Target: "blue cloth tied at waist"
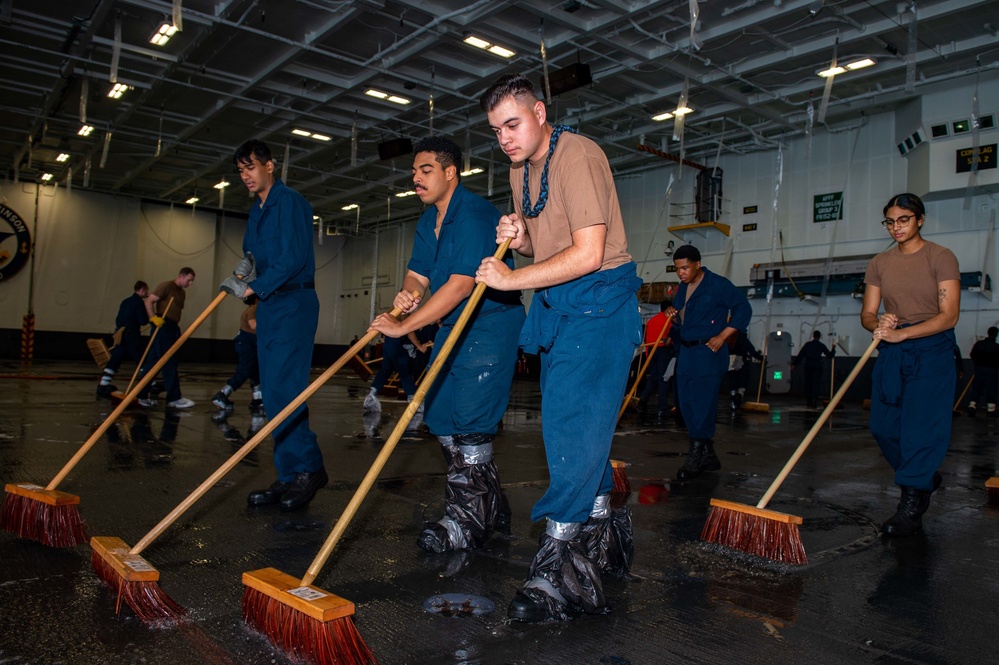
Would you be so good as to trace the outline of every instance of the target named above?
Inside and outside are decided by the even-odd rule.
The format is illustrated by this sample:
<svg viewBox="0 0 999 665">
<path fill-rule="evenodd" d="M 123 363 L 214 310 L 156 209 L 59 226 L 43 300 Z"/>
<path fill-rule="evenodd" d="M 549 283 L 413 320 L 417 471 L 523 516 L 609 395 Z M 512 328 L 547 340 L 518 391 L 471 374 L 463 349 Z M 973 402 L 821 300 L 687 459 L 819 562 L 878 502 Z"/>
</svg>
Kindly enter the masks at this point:
<svg viewBox="0 0 999 665">
<path fill-rule="evenodd" d="M 912 374 L 919 363 L 919 355 L 927 353 L 952 353 L 957 340 L 952 329 L 926 337 L 911 339 L 896 343 L 881 343 L 878 348 L 878 357 L 877 361 L 881 375 L 882 402 L 891 406 L 900 406 L 904 375 Z M 917 324 L 905 324 L 898 327 L 903 328 Z"/>
<path fill-rule="evenodd" d="M 522 330 L 519 342 L 526 353 L 533 353 L 550 349 L 557 335 L 562 317 L 588 317 L 601 318 L 610 317 L 627 304 L 634 303 L 636 294 L 642 283 L 641 279 L 637 277 L 635 262 L 629 262 L 615 268 L 588 274 L 567 283 L 547 288 L 537 292 Z"/>
</svg>

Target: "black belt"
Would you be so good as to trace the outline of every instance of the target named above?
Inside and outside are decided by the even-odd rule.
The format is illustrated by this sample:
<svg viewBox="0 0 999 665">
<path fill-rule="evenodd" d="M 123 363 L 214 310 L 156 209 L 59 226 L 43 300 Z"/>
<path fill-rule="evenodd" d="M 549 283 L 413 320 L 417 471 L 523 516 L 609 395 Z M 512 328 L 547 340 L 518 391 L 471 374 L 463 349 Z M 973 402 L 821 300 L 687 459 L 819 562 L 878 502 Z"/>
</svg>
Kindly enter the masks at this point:
<svg viewBox="0 0 999 665">
<path fill-rule="evenodd" d="M 314 281 L 299 283 L 285 284 L 275 290 L 274 293 L 285 293 L 305 289 L 314 289 L 316 285 Z"/>
<path fill-rule="evenodd" d="M 685 347 L 693 347 L 702 345 L 706 345 L 711 339 L 704 339 L 702 340 L 680 340 L 681 344 Z"/>
</svg>

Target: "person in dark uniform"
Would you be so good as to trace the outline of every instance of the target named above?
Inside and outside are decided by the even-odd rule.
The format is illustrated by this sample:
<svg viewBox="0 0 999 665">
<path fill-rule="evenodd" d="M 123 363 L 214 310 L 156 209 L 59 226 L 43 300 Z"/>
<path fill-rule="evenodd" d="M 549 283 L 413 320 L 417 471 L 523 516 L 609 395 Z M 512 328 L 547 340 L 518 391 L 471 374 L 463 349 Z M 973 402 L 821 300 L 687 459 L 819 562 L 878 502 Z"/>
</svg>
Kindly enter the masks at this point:
<svg viewBox="0 0 999 665">
<path fill-rule="evenodd" d="M 517 342 L 525 317 L 519 290 L 501 292 L 488 288 L 438 377 L 427 393 L 425 423 L 440 443 L 448 466 L 445 490 L 445 516 L 436 523 L 428 524 L 418 537 L 418 546 L 427 551 L 440 552 L 482 547 L 503 514 L 508 513 L 493 455 L 493 443 L 498 425 L 506 410 L 516 362 Z M 388 337 L 401 337 L 442 319 L 430 362 L 444 345 L 475 286 L 475 272 L 483 258 L 496 252 L 495 230 L 500 214 L 492 204 L 467 190 L 460 182 L 461 149 L 452 141 L 442 136 L 422 140 L 414 148 L 413 181 L 416 194 L 428 207 L 417 223 L 412 255 L 402 287 L 393 304 L 409 315 L 400 322 L 385 313 L 375 318 L 371 326 Z M 414 290 L 424 293 L 430 288 L 430 298 L 413 297 Z M 512 255 L 505 265 L 513 266 Z"/>
<path fill-rule="evenodd" d="M 109 359 L 103 370 L 96 392 L 97 399 L 108 399 L 118 388 L 110 383 L 125 357 L 138 363 L 142 356 L 145 346 L 142 339 L 141 328 L 150 322 L 145 308 L 144 299 L 149 295 L 148 286 L 144 281 L 139 280 L 134 285 L 132 294 L 120 303 L 115 324 L 117 330 L 122 330 L 120 341 L 112 348 Z"/>
<path fill-rule="evenodd" d="M 646 347 L 646 354 L 652 354 L 646 376 L 646 381 L 639 398 L 639 417 L 645 417 L 649 399 L 654 394 L 658 394 L 656 422 L 662 425 L 669 413 L 669 396 L 668 383 L 664 377 L 670 361 L 674 356 L 673 342 L 670 335 L 664 335 L 656 347 L 650 346 Z M 660 303 L 660 312 L 650 318 L 646 325 L 645 336 L 645 343 L 651 345 L 655 343 L 669 320 L 665 313 L 666 309 L 671 305 L 670 301 L 665 300 Z"/>
<path fill-rule="evenodd" d="M 762 362 L 765 358 L 756 348 L 748 337 L 748 331 L 742 330 L 728 339 L 729 353 L 729 368 L 727 377 L 730 394 L 730 406 L 732 410 L 738 410 L 742 405 L 749 380 L 749 371 L 750 363 L 754 360 Z"/>
<path fill-rule="evenodd" d="M 995 339 L 999 333 L 999 328 L 993 326 L 988 329 L 986 338 L 976 342 L 971 351 L 970 355 L 974 368 L 974 374 L 967 411 L 968 415 L 975 416 L 979 401 L 984 397 L 987 405 L 987 416 L 996 417 L 997 387 L 997 373 L 999 373 L 999 345 Z"/>
<path fill-rule="evenodd" d="M 161 283 L 149 294 L 144 303 L 149 322 L 160 329 L 140 370 L 140 378 L 146 374 L 173 345 L 182 334 L 179 325 L 186 298 L 186 291 L 196 279 L 195 271 L 189 267 L 183 267 L 175 279 Z M 179 375 L 179 364 L 176 354 L 166 362 L 161 370 L 161 376 L 166 393 L 167 407 L 181 409 L 193 407 L 195 403 L 181 394 Z M 139 394 L 136 401 L 141 407 L 156 407 L 157 399 L 150 395 L 150 386 L 147 385 Z"/>
<path fill-rule="evenodd" d="M 233 161 L 243 182 L 258 199 L 251 208 L 243 241 L 244 258 L 236 265 L 233 276 L 224 281 L 221 288 L 239 297 L 257 294 L 257 348 L 265 411 L 273 417 L 280 412 L 308 387 L 310 366 L 318 322 L 319 304 L 315 289 L 315 262 L 313 244 L 313 211 L 306 199 L 283 183 L 276 175 L 271 150 L 262 142 L 250 139 L 236 150 Z M 288 511 L 305 507 L 328 481 L 316 435 L 310 428 L 308 406 L 303 404 L 274 429 L 274 461 L 278 478 L 270 487 L 249 493 L 247 502 L 252 506 L 279 504 L 281 510 Z"/>
<path fill-rule="evenodd" d="M 403 339 L 386 336 L 383 344 L 381 365 L 373 379 L 368 395 L 364 398 L 363 407 L 366 414 L 381 412 L 381 404 L 377 397 L 378 392 L 383 388 L 393 373 L 397 374 L 401 386 L 408 402 L 412 400 L 417 388 L 411 369 L 413 359 L 410 355 L 409 348 L 418 349 L 421 354 L 430 348 L 419 342 L 416 333 L 411 331 Z M 421 403 L 416 413 L 406 429 L 412 430 L 417 429 L 422 422 L 425 405 Z"/>
<path fill-rule="evenodd" d="M 705 472 L 722 468 L 713 447 L 719 390 L 729 366 L 727 339 L 741 330 L 748 329 L 752 311 L 746 296 L 727 279 L 701 266 L 700 250 L 691 245 L 683 245 L 674 252 L 673 260 L 680 283 L 672 304 L 665 314 L 674 317 L 679 329 L 680 344 L 676 370 L 680 407 L 688 431 L 690 446 L 687 459 L 676 475 L 681 480 L 691 479 Z"/>
<path fill-rule="evenodd" d="M 921 237 L 926 211 L 918 196 L 907 193 L 894 196 L 883 209 L 883 225 L 897 244 L 872 259 L 866 273 L 861 323 L 879 343 L 877 360 L 872 375 L 870 430 L 884 456 L 894 470 L 894 481 L 902 490 L 896 513 L 882 524 L 882 533 L 889 536 L 911 536 L 923 528 L 921 518 L 930 505 L 931 494 L 943 483 L 938 470 L 949 447 L 952 424 L 952 403 L 941 395 L 941 386 L 953 385 L 955 378 L 953 351 L 955 344 L 954 328 L 960 315 L 960 272 L 957 259 L 950 250 Z M 883 300 L 885 312 L 878 315 Z"/>
<path fill-rule="evenodd" d="M 265 410 L 263 405 L 257 347 L 256 324 L 257 295 L 250 295 L 243 299 L 247 306 L 241 314 L 239 328 L 234 341 L 237 358 L 237 366 L 235 372 L 227 381 L 220 391 L 213 396 L 212 402 L 215 406 L 228 412 L 234 410 L 234 403 L 228 398 L 249 379 L 253 395 L 248 408 L 253 416 L 265 416 Z"/>
<path fill-rule="evenodd" d="M 799 365 L 804 364 L 806 401 L 808 408 L 816 408 L 819 404 L 819 400 L 822 390 L 823 356 L 831 358 L 835 356 L 835 349 L 829 350 L 821 340 L 821 331 L 815 330 L 812 335 L 812 340 L 803 345 L 792 364 L 792 371 Z"/>
</svg>

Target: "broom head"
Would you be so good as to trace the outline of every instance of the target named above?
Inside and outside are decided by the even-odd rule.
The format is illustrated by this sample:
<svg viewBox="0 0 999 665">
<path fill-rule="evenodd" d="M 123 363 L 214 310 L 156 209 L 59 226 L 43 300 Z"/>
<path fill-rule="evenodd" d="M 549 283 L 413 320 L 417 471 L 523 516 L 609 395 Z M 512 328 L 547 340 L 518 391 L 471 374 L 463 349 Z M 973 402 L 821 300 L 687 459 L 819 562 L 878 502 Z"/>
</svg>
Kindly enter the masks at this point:
<svg viewBox="0 0 999 665">
<path fill-rule="evenodd" d="M 120 612 L 121 601 L 124 600 L 140 619 L 146 623 L 170 623 L 175 622 L 185 616 L 186 611 L 166 594 L 158 584 L 159 572 L 140 555 L 129 553 L 129 546 L 118 537 L 94 537 L 90 541 L 92 549 L 91 561 L 96 574 L 118 592 L 115 612 Z"/>
<path fill-rule="evenodd" d="M 368 665 L 377 661 L 358 631 L 353 621 L 354 603 L 313 586 L 302 586 L 299 580 L 272 567 L 243 573 L 242 581 L 245 586 L 242 605 L 243 618 L 254 628 L 265 635 L 277 646 L 293 656 L 318 665 Z"/>
<path fill-rule="evenodd" d="M 625 470 L 626 466 L 626 461 L 611 459 L 610 462 L 612 467 L 613 479 L 613 492 L 618 493 L 626 493 L 631 491 L 630 484 Z"/>
<path fill-rule="evenodd" d="M 802 522 L 801 517 L 718 499 L 710 499 L 712 509 L 701 535 L 702 540 L 757 557 L 799 567 L 808 563 L 798 527 Z"/>
<path fill-rule="evenodd" d="M 992 477 L 986 481 L 985 485 L 987 492 L 987 504 L 990 506 L 994 506 L 999 507 L 999 477 Z"/>
<path fill-rule="evenodd" d="M 80 500 L 78 496 L 54 490 L 47 490 L 38 484 L 6 484 L 6 494 L 0 514 L 0 529 L 11 532 L 22 538 L 33 540 L 50 547 L 73 547 L 86 542 L 86 536 L 78 508 Z"/>
<path fill-rule="evenodd" d="M 98 364 L 99 368 L 103 370 L 110 358 L 110 353 L 106 345 L 102 339 L 96 338 L 86 340 L 87 346 L 94 360 Z"/>
<path fill-rule="evenodd" d="M 110 400 L 113 404 L 117 405 L 121 403 L 125 398 L 127 394 L 122 391 L 113 391 L 110 395 Z"/>
<path fill-rule="evenodd" d="M 742 411 L 746 412 L 769 413 L 770 407 L 768 403 L 752 402 L 744 402 L 742 406 Z"/>
</svg>

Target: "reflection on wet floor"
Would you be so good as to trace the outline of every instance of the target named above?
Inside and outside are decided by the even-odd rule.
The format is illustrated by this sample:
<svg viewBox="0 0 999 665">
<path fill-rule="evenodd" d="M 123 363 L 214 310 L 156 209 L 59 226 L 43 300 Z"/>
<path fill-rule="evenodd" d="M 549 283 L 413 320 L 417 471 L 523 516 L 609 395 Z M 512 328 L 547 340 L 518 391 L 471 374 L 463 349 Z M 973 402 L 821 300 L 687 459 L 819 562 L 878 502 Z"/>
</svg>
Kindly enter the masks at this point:
<svg viewBox="0 0 999 665">
<path fill-rule="evenodd" d="M 719 412 L 716 445 L 724 468 L 687 483 L 673 480 L 687 450 L 686 432 L 671 418 L 651 423 L 626 413 L 613 442 L 613 456 L 624 461 L 632 492 L 622 496 L 633 512 L 636 558 L 631 577 L 604 581 L 613 613 L 560 625 L 537 626 L 507 623 L 505 607 L 522 582 L 542 529 L 527 516 L 547 485 L 537 384 L 518 381 L 496 442 L 497 462 L 514 517 L 509 530 L 495 534 L 481 551 L 433 555 L 415 547 L 420 528 L 441 516 L 445 468 L 437 441 L 422 429 L 403 439 L 315 584 L 355 603 L 357 627 L 383 664 L 676 663 L 991 662 L 999 576 L 999 509 L 987 507 L 984 481 L 997 473 L 997 419 L 955 418 L 953 443 L 921 537 L 882 541 L 877 527 L 894 509 L 898 491 L 867 430 L 867 413 L 856 403 L 836 411 L 768 507 L 803 517 L 801 535 L 810 563 L 794 571 L 724 554 L 698 541 L 712 497 L 754 506 L 821 412 L 800 406 L 794 397 L 769 396 L 770 414 Z M 267 439 L 143 554 L 160 571 L 163 590 L 191 612 L 193 622 L 175 629 L 149 629 L 126 610 L 116 616 L 114 595 L 94 575 L 87 546 L 58 551 L 0 533 L 0 602 L 11 611 L 0 612 L 0 663 L 288 663 L 265 638 L 247 629 L 240 616 L 241 572 L 271 566 L 293 575 L 303 574 L 407 404 L 385 398 L 381 414 L 363 414 L 364 383 L 340 375 L 310 401 L 311 420 L 320 440 L 331 480 L 307 509 L 293 514 L 245 506 L 246 493 L 273 481 L 272 444 Z M 129 409 L 60 487 L 78 496 L 88 532 L 135 542 L 262 426 L 240 402 L 230 415 L 210 407 L 211 394 L 230 368 L 184 365 L 184 394 L 198 403 L 190 412 Z M 0 481 L 46 483 L 111 410 L 106 402 L 94 402 L 92 367 L 65 363 L 32 370 L 66 380 L 3 379 L 0 383 Z"/>
</svg>

